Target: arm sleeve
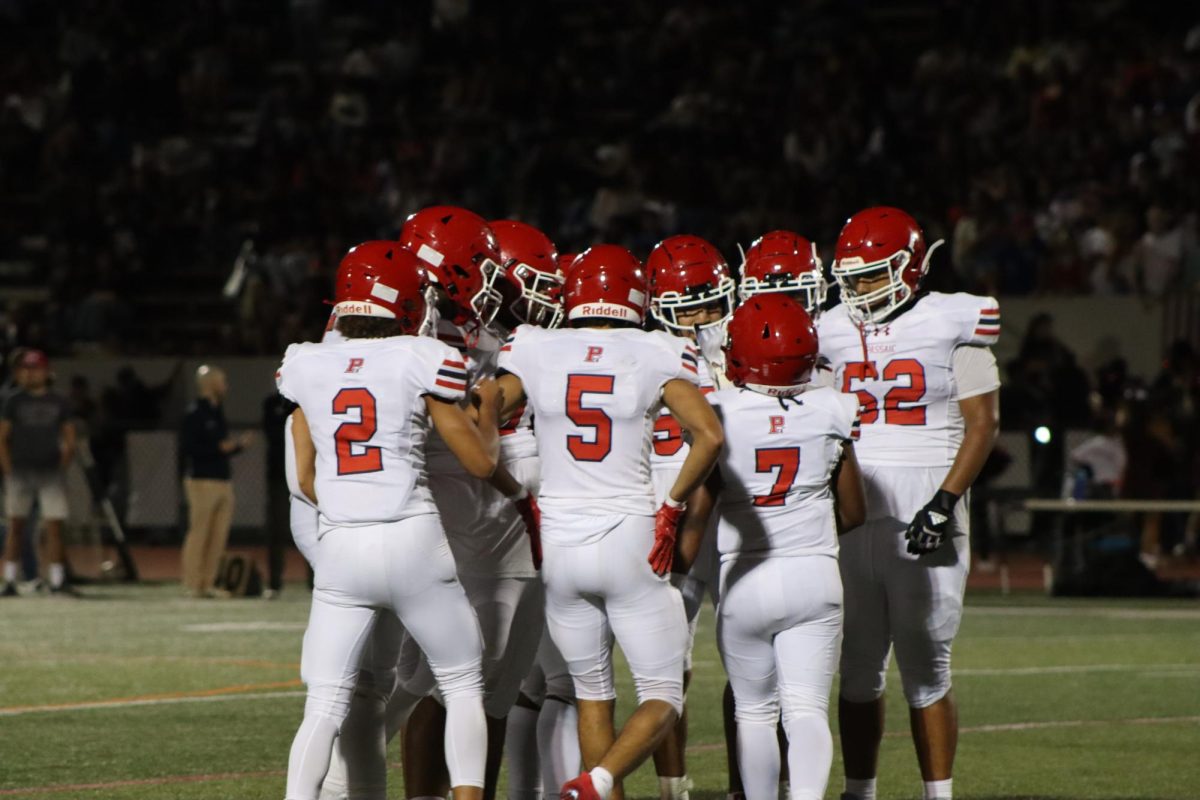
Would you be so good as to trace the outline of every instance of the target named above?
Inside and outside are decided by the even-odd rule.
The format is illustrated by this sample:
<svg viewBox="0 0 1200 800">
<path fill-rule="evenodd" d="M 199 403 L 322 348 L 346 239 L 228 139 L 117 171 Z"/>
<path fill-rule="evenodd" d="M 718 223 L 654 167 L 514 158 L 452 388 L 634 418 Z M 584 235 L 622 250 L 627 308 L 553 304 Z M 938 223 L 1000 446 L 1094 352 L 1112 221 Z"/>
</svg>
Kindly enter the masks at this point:
<svg viewBox="0 0 1200 800">
<path fill-rule="evenodd" d="M 425 346 L 421 379 L 422 392 L 447 401 L 458 402 L 465 397 L 468 386 L 468 374 L 465 360 L 462 355 L 447 345 L 431 339 L 420 339 Z"/>
<path fill-rule="evenodd" d="M 840 411 L 837 421 L 838 426 L 837 433 L 842 440 L 849 441 L 859 441 L 861 428 L 860 413 L 860 406 L 857 395 L 837 393 L 835 397 Z"/>
<path fill-rule="evenodd" d="M 528 348 L 521 344 L 527 338 L 523 336 L 524 326 L 520 326 L 509 335 L 503 342 L 499 350 L 497 360 L 497 372 L 504 371 L 514 375 L 526 385 L 531 376 L 527 375 L 522 362 Z"/>
<path fill-rule="evenodd" d="M 969 317 L 964 321 L 967 328 L 962 344 L 981 346 L 992 346 L 998 341 L 1001 331 L 999 303 L 992 297 L 974 297 L 975 302 L 970 310 Z"/>
<path fill-rule="evenodd" d="M 955 400 L 962 400 L 998 389 L 1000 385 L 997 363 L 995 357 L 990 348 L 978 346 L 958 346 L 952 356 L 952 366 L 956 389 Z"/>
<path fill-rule="evenodd" d="M 288 346 L 282 362 L 275 375 L 277 389 L 284 397 L 293 403 L 299 405 L 299 399 L 296 391 L 295 364 L 298 347 L 297 343 Z"/>
<path fill-rule="evenodd" d="M 696 347 L 687 339 L 656 331 L 652 334 L 656 339 L 656 344 L 665 345 L 662 359 L 650 362 L 659 373 L 659 392 L 667 382 L 677 379 L 688 381 L 699 388 L 701 383 L 699 355 Z"/>
</svg>

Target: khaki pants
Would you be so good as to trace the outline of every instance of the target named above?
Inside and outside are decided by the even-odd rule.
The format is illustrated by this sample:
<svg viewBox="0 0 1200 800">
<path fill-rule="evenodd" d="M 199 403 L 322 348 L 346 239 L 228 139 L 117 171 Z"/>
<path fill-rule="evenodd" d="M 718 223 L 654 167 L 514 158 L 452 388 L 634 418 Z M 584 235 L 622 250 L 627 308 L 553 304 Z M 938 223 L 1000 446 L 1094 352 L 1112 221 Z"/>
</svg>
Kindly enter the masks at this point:
<svg viewBox="0 0 1200 800">
<path fill-rule="evenodd" d="M 183 481 L 189 508 L 189 528 L 184 542 L 182 554 L 183 587 L 194 595 L 200 595 L 212 588 L 219 560 L 225 549 L 230 531 L 234 501 L 232 485 L 229 480 L 195 479 L 189 478 Z"/>
</svg>

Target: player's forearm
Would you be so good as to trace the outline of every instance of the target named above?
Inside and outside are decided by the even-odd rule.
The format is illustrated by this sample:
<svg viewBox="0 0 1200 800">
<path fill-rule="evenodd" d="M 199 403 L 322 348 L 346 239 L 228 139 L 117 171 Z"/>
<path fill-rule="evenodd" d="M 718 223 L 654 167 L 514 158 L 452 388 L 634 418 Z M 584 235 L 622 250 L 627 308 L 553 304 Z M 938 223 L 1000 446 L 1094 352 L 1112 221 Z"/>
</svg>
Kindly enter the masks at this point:
<svg viewBox="0 0 1200 800">
<path fill-rule="evenodd" d="M 999 421 L 997 392 L 990 393 L 961 402 L 965 426 L 963 440 L 950 469 L 941 485 L 942 489 L 960 497 L 969 489 L 979 475 L 991 452 L 999 432 Z"/>
<path fill-rule="evenodd" d="M 489 402 L 485 401 L 478 406 L 475 421 L 483 446 L 491 458 L 495 461 L 499 462 L 500 445 L 499 426 L 500 422 L 498 402 Z"/>
<path fill-rule="evenodd" d="M 498 464 L 495 470 L 488 480 L 491 485 L 507 497 L 511 498 L 520 494 L 524 487 L 513 477 L 503 464 Z"/>
<path fill-rule="evenodd" d="M 863 524 L 866 518 L 866 510 L 865 489 L 861 473 L 852 444 L 846 444 L 842 459 L 837 468 L 834 487 L 836 506 L 838 534 L 843 534 Z"/>
<path fill-rule="evenodd" d="M 704 483 L 717 459 L 723 444 L 723 435 L 718 424 L 714 429 L 702 429 L 689 431 L 692 437 L 692 442 L 687 456 L 674 484 L 669 492 L 670 498 L 678 503 L 683 503 Z"/>
<path fill-rule="evenodd" d="M 694 562 L 701 546 L 715 502 L 713 495 L 706 485 L 703 484 L 691 495 L 680 530 L 675 561 L 672 569 L 677 572 L 686 573 Z"/>
</svg>

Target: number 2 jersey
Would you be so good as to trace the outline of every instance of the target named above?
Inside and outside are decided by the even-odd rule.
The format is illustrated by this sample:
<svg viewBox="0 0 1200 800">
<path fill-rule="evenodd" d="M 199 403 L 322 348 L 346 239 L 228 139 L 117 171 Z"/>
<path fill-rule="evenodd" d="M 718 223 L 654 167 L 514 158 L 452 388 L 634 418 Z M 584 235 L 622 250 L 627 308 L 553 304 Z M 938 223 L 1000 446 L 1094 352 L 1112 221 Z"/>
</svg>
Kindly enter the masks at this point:
<svg viewBox="0 0 1200 800">
<path fill-rule="evenodd" d="M 424 394 L 455 402 L 462 400 L 467 387 L 465 365 L 459 353 L 436 340 L 422 337 L 400 336 L 378 339 L 354 339 L 338 342 L 291 344 L 277 373 L 278 391 L 303 409 L 316 451 L 316 490 L 322 522 L 337 527 L 391 522 L 437 511 L 429 490 L 425 464 L 425 443 L 430 426 Z"/>
<path fill-rule="evenodd" d="M 855 453 L 863 466 L 904 466 L 947 467 L 953 462 L 962 441 L 964 425 L 958 401 L 999 388 L 994 360 L 973 375 L 967 386 L 957 365 L 965 361 L 955 353 L 962 347 L 986 348 L 996 342 L 1001 329 L 998 304 L 993 298 L 964 294 L 927 293 L 889 322 L 859 324 L 850 318 L 843 304 L 822 314 L 817 324 L 821 357 L 832 371 L 832 386 L 839 391 L 857 395 L 861 409 L 862 434 Z"/>
<path fill-rule="evenodd" d="M 536 421 L 535 432 L 542 477 L 539 503 L 546 515 L 604 516 L 628 514 L 652 516 L 656 511 L 650 477 L 651 431 L 662 406 L 661 395 L 665 383 L 676 378 L 699 384 L 695 350 L 687 340 L 664 333 L 627 329 L 580 328 L 549 331 L 530 326 L 520 326 L 501 350 L 498 367 L 520 378 Z M 548 541 L 558 537 L 559 532 L 547 529 Z"/>
<path fill-rule="evenodd" d="M 778 398 L 744 389 L 723 389 L 708 397 L 727 431 L 737 435 L 727 435 L 716 466 L 722 483 L 719 508 L 718 547 L 723 562 L 741 555 L 756 557 L 781 556 L 836 555 L 838 548 L 831 477 L 842 455 L 844 443 L 859 438 L 858 399 L 829 388 L 811 388 L 792 398 Z"/>
</svg>

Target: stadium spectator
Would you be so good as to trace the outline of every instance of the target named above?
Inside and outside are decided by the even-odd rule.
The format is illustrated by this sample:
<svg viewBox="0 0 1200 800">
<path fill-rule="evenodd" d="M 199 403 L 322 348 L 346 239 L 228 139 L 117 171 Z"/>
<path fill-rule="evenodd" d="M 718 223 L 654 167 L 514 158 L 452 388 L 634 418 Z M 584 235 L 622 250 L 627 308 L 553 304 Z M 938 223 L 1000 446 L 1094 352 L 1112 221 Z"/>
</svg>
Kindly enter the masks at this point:
<svg viewBox="0 0 1200 800">
<path fill-rule="evenodd" d="M 222 407 L 228 388 L 225 373 L 219 368 L 203 365 L 196 372 L 197 400 L 185 415 L 182 426 L 181 449 L 185 467 L 184 486 L 189 509 L 189 526 L 182 549 L 183 588 L 192 597 L 214 596 L 213 586 L 220 558 L 224 552 L 231 526 L 235 494 L 231 481 L 231 456 L 241 452 L 253 439 L 248 431 L 237 436 L 230 436 Z"/>
<path fill-rule="evenodd" d="M 15 596 L 20 556 L 27 524 L 35 504 L 46 529 L 46 555 L 49 562 L 48 579 L 51 593 L 71 592 L 65 583 L 65 547 L 63 539 L 63 525 L 68 513 L 64 473 L 74 457 L 75 431 L 66 399 L 50 389 L 49 361 L 41 351 L 29 350 L 21 358 L 21 386 L 6 399 L 0 421 L 0 467 L 5 479 L 9 525 L 4 551 L 2 595 Z"/>
</svg>

